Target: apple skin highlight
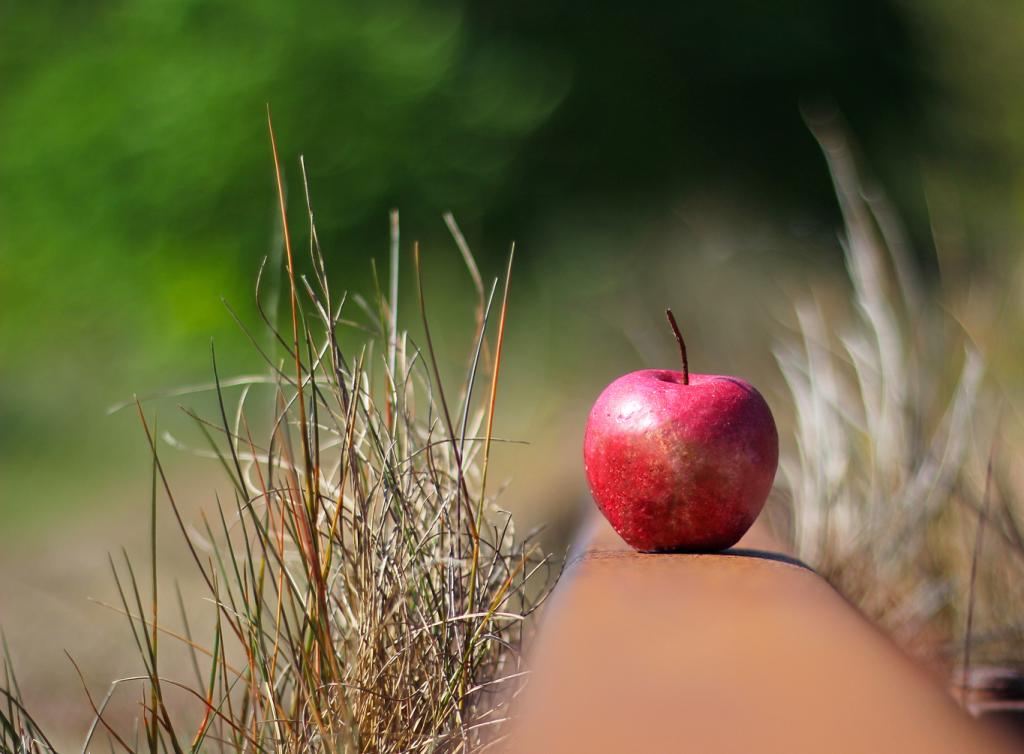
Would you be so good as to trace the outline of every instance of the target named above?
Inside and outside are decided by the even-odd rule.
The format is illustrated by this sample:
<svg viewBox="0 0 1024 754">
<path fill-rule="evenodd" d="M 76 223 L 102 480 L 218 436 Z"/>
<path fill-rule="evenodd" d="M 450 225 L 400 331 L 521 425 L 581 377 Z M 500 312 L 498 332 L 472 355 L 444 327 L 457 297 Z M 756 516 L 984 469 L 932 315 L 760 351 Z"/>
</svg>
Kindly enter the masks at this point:
<svg viewBox="0 0 1024 754">
<path fill-rule="evenodd" d="M 633 372 L 616 379 L 601 393 L 590 413 L 585 431 L 584 456 L 586 474 L 595 502 L 613 527 L 627 543 L 639 551 L 718 551 L 733 546 L 758 516 L 771 489 L 778 463 L 778 433 L 770 410 L 760 393 L 744 380 L 729 376 L 690 374 L 686 385 L 682 372 L 652 369 Z"/>
</svg>

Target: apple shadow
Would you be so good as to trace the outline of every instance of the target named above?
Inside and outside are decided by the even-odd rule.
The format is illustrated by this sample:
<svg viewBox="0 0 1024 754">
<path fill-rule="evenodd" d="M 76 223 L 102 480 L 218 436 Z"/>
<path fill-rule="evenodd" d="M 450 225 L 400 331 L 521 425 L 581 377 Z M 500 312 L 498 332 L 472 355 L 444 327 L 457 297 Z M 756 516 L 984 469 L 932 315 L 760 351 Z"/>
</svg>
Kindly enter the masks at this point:
<svg viewBox="0 0 1024 754">
<path fill-rule="evenodd" d="M 712 557 L 719 556 L 749 558 L 768 560 L 798 567 L 814 573 L 814 569 L 800 559 L 774 551 L 740 547 L 732 547 L 725 550 L 696 550 L 683 548 L 652 551 L 642 554 L 659 555 L 696 555 Z"/>
<path fill-rule="evenodd" d="M 779 562 L 805 569 L 813 573 L 814 569 L 800 559 L 780 553 L 771 551 L 748 548 L 740 548 L 734 547 L 717 553 L 711 553 L 725 556 L 754 558 Z"/>
</svg>

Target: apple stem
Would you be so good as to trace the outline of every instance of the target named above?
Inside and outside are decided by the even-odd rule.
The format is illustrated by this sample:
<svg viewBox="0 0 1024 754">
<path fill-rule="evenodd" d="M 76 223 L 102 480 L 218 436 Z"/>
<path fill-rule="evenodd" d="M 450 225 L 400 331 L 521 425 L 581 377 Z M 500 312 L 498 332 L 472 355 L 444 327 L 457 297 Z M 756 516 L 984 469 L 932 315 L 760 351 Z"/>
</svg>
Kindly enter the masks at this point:
<svg viewBox="0 0 1024 754">
<path fill-rule="evenodd" d="M 669 323 L 672 329 L 679 348 L 682 365 L 682 384 L 689 385 L 689 373 L 687 355 L 685 343 L 674 316 L 670 308 L 666 308 L 665 312 Z"/>
</svg>

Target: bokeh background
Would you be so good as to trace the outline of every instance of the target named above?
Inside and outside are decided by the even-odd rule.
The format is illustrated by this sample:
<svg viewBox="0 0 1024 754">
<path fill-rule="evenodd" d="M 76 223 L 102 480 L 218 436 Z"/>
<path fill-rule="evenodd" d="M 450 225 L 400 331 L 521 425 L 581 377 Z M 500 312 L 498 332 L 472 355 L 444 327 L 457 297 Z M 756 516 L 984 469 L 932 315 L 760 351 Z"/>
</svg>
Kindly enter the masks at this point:
<svg viewBox="0 0 1024 754">
<path fill-rule="evenodd" d="M 505 503 L 527 521 L 566 531 L 584 487 L 578 450 L 586 411 L 601 386 L 624 370 L 675 362 L 662 308 L 671 304 L 686 331 L 694 370 L 742 374 L 761 386 L 784 423 L 791 410 L 771 353 L 776 337 L 787 332 L 792 299 L 814 290 L 821 301 L 844 298 L 839 214 L 828 170 L 804 119 L 825 112 L 851 135 L 863 168 L 899 208 L 916 262 L 929 285 L 964 286 L 962 299 L 990 314 L 972 335 L 995 350 L 992 363 L 1010 393 L 1024 378 L 1017 339 L 1021 202 L 1024 185 L 1024 109 L 1019 72 L 1024 69 L 1024 6 L 1003 0 L 981 4 L 950 0 L 881 0 L 576 3 L 242 1 L 100 2 L 0 2 L 0 622 L 30 673 L 22 671 L 29 695 L 45 699 L 53 717 L 87 715 L 61 647 L 69 647 L 98 678 L 131 666 L 129 648 L 109 641 L 116 618 L 85 598 L 110 596 L 104 553 L 144 536 L 149 474 L 145 441 L 132 410 L 107 413 L 118 402 L 209 380 L 212 338 L 222 375 L 246 374 L 260 363 L 226 306 L 257 330 L 254 287 L 261 259 L 269 257 L 264 294 L 271 302 L 280 280 L 280 248 L 265 107 L 271 105 L 296 229 L 306 222 L 299 158 L 304 157 L 322 245 L 338 287 L 372 292 L 371 260 L 386 269 L 388 209 L 401 210 L 403 260 L 420 240 L 441 348 L 454 372 L 472 338 L 475 293 L 441 216 L 453 211 L 488 280 L 502 270 L 511 240 L 517 243 L 507 364 L 498 416 L 499 433 L 531 442 L 503 450 L 502 473 L 511 482 Z M 168 446 L 164 451 L 178 487 L 201 503 L 214 497 L 218 467 Z M 208 406 L 201 395 L 145 401 L 172 435 L 187 431 L 174 405 Z M 415 309 L 411 274 L 402 275 L 402 311 Z"/>
</svg>

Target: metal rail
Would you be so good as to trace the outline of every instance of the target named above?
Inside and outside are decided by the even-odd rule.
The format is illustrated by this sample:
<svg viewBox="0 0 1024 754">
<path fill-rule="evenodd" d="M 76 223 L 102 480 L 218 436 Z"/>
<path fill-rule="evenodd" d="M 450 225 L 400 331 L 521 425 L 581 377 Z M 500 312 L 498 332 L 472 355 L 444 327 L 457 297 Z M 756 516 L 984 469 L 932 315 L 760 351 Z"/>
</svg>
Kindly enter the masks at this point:
<svg viewBox="0 0 1024 754">
<path fill-rule="evenodd" d="M 631 550 L 601 521 L 574 557 L 544 620 L 532 657 L 533 676 L 524 693 L 521 722 L 512 733 L 510 749 L 515 752 L 698 752 L 702 754 L 802 754 L 883 753 L 980 754 L 1014 751 L 1009 741 L 963 714 L 938 680 L 917 665 L 811 569 L 777 551 L 763 531 L 756 528 L 734 549 L 722 554 L 640 554 Z"/>
</svg>

